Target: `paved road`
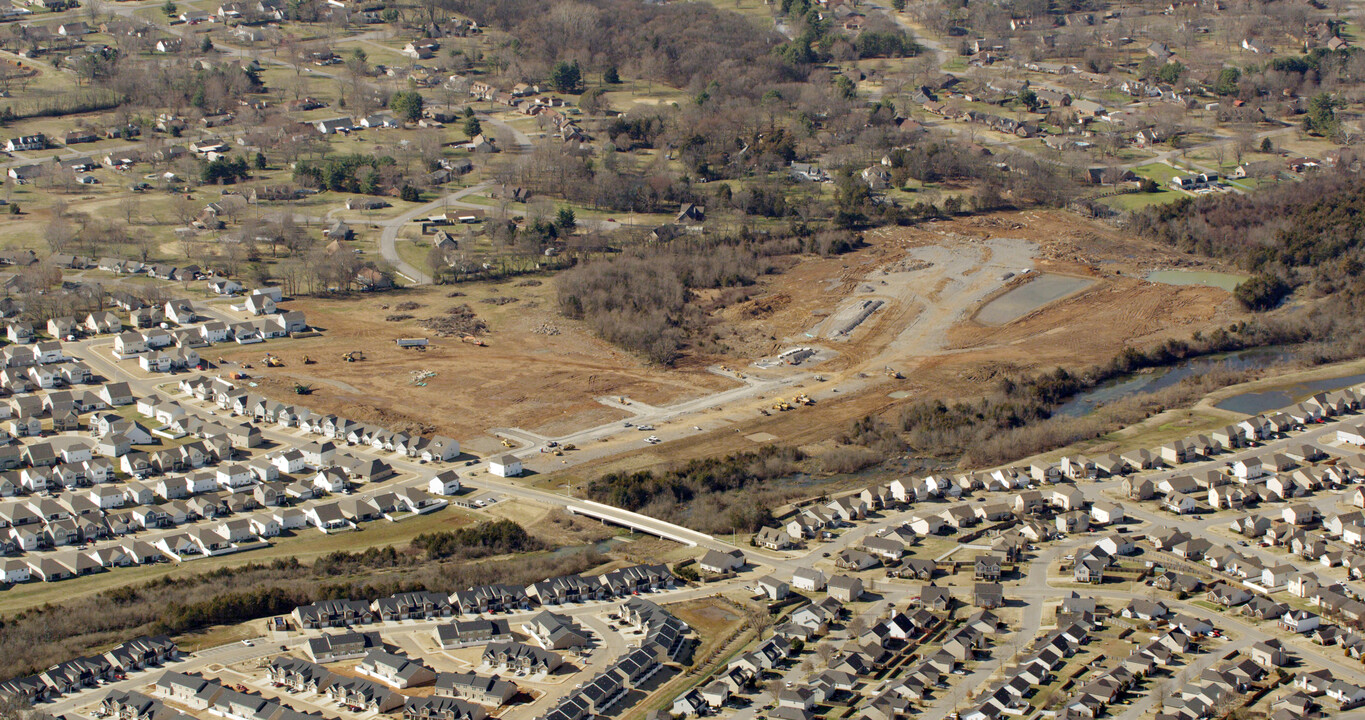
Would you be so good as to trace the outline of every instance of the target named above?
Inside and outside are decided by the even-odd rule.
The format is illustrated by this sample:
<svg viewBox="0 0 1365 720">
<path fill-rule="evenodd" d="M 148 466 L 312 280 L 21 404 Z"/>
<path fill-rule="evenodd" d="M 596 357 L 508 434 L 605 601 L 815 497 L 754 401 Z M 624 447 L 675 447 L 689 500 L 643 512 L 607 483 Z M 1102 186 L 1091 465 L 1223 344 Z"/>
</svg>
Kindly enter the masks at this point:
<svg viewBox="0 0 1365 720">
<path fill-rule="evenodd" d="M 432 278 L 422 270 L 403 260 L 397 251 L 396 244 L 400 230 L 420 218 L 428 217 L 440 210 L 450 207 L 482 207 L 460 202 L 464 197 L 482 192 L 490 186 L 492 182 L 486 182 L 448 194 L 439 199 L 408 211 L 397 217 L 380 223 L 383 228 L 380 239 L 380 248 L 382 257 L 396 268 L 397 272 L 404 276 L 414 284 L 432 284 Z"/>
</svg>

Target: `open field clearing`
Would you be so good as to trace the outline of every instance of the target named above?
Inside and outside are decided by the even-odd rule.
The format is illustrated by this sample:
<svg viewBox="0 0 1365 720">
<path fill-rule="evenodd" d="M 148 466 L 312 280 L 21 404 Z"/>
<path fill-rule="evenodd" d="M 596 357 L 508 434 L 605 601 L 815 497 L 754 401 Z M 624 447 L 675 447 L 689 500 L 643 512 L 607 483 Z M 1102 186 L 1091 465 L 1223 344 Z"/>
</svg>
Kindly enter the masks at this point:
<svg viewBox="0 0 1365 720">
<path fill-rule="evenodd" d="M 1182 337 L 1240 316 L 1227 292 L 1214 287 L 1161 285 L 1138 279 L 1155 268 L 1188 267 L 1188 261 L 1094 224 L 1053 213 L 1013 213 L 869 232 L 863 250 L 830 258 L 802 256 L 784 272 L 762 277 L 746 298 L 713 311 L 711 330 L 731 352 L 723 356 L 685 356 L 676 369 L 655 368 L 591 336 L 582 326 L 557 315 L 554 278 L 413 289 L 389 295 L 346 299 L 302 299 L 294 302 L 325 334 L 289 344 L 280 369 L 258 368 L 255 391 L 361 421 L 450 433 L 479 455 L 503 449 L 490 430 L 511 427 L 554 438 L 740 387 L 734 374 L 706 372 L 704 366 L 741 368 L 749 383 L 788 380 L 819 398 L 819 406 L 762 416 L 774 396 L 755 390 L 709 404 L 694 404 L 670 426 L 675 429 L 663 445 L 643 446 L 633 433 L 582 449 L 569 478 L 585 478 L 602 468 L 639 468 L 678 458 L 753 448 L 761 441 L 801 445 L 828 442 L 828 428 L 910 398 L 982 392 L 981 383 L 1001 372 L 1105 361 L 1128 344 Z M 813 366 L 756 368 L 749 364 L 796 346 L 823 348 L 830 359 Z M 429 336 L 433 344 L 425 351 L 399 349 L 394 339 Z M 259 350 L 231 349 L 223 357 L 256 364 Z M 485 348 L 461 341 L 466 330 L 485 338 Z M 341 355 L 363 349 L 366 360 L 347 364 Z M 306 400 L 294 395 L 296 382 L 312 386 Z M 1042 276 L 1021 284 L 1016 274 L 1026 269 Z M 567 464 L 547 460 L 537 470 L 544 473 Z M 430 328 L 433 317 L 447 329 L 447 337 Z"/>
<path fill-rule="evenodd" d="M 282 355 L 286 367 L 262 372 L 257 391 L 322 411 L 393 426 L 428 427 L 456 437 L 478 450 L 477 437 L 491 427 L 519 427 L 551 435 L 624 417 L 626 413 L 601 405 L 596 398 L 625 396 L 652 405 L 675 402 L 734 385 L 720 377 L 697 370 L 664 370 L 650 367 L 600 341 L 555 312 L 552 283 L 517 287 L 514 281 L 494 285 L 424 288 L 362 299 L 302 299 L 292 304 L 305 312 L 312 323 L 327 330 L 322 337 L 293 342 Z M 420 320 L 447 315 L 446 310 L 466 304 L 487 325 L 486 348 L 464 343 L 460 334 L 444 338 L 421 326 Z M 398 349 L 393 340 L 401 337 L 431 337 L 433 345 L 426 352 Z M 242 349 L 224 353 L 224 358 L 258 362 L 260 350 Z M 295 381 L 313 385 L 313 394 L 303 400 L 292 394 Z M 343 362 L 340 355 L 362 349 L 367 359 L 354 363 Z M 435 372 L 418 386 L 412 382 L 413 373 Z M 502 306 L 481 301 L 502 298 L 515 298 Z M 385 317 L 412 316 L 392 323 Z M 303 365 L 305 354 L 317 364 Z"/>
<path fill-rule="evenodd" d="M 1188 267 L 1187 259 L 1125 237 L 1105 227 L 1052 213 L 1019 213 L 931 224 L 919 229 L 886 229 L 866 234 L 867 248 L 835 258 L 804 258 L 784 273 L 763 277 L 748 299 L 718 310 L 714 328 L 737 356 L 724 361 L 754 378 L 799 377 L 788 390 L 738 399 L 697 412 L 678 424 L 702 428 L 700 433 L 679 428 L 661 445 L 639 447 L 639 438 L 625 438 L 593 446 L 577 457 L 578 466 L 550 473 L 543 481 L 554 488 L 586 480 L 605 470 L 635 470 L 686 458 L 752 449 L 766 442 L 817 449 L 829 443 L 829 429 L 908 400 L 930 397 L 969 397 L 985 392 L 997 375 L 1107 361 L 1126 346 L 1179 338 L 1244 317 L 1227 291 L 1215 287 L 1163 285 L 1139 279 L 1155 268 Z M 997 326 L 980 323 L 978 312 L 1015 286 L 1006 275 L 1030 268 L 1046 277 L 1073 278 L 1076 289 L 1057 299 L 1034 298 L 1021 316 Z M 801 346 L 826 349 L 824 362 L 763 370 L 743 363 Z M 819 404 L 780 413 L 761 414 L 775 398 L 808 391 Z M 832 339 L 835 327 L 870 299 L 883 304 L 841 337 Z M 888 368 L 901 372 L 905 378 L 892 378 Z"/>
</svg>

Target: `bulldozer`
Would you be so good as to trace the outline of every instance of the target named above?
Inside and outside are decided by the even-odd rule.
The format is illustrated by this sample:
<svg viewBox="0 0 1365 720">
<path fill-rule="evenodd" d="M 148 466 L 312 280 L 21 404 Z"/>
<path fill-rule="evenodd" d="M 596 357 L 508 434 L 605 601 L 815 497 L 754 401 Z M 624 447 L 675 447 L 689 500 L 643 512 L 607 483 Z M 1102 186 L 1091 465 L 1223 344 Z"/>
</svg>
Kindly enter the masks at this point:
<svg viewBox="0 0 1365 720">
<path fill-rule="evenodd" d="M 485 341 L 472 335 L 467 335 L 462 338 L 462 342 L 472 344 L 481 347 L 486 347 L 487 345 Z"/>
<path fill-rule="evenodd" d="M 312 391 L 311 385 L 296 383 L 293 387 L 294 393 L 298 395 L 309 395 Z"/>
<path fill-rule="evenodd" d="M 283 367 L 284 363 L 281 358 L 272 354 L 267 354 L 263 359 L 263 363 L 268 367 Z"/>
<path fill-rule="evenodd" d="M 310 356 L 306 355 L 302 357 L 302 363 L 305 365 L 315 364 L 315 362 Z"/>
<path fill-rule="evenodd" d="M 346 362 L 355 362 L 365 360 L 363 351 L 357 350 L 355 351 L 351 351 L 343 354 L 342 359 Z"/>
<path fill-rule="evenodd" d="M 792 405 L 784 401 L 780 400 L 772 406 L 772 409 L 784 412 L 792 409 Z"/>
<path fill-rule="evenodd" d="M 510 441 L 506 439 L 502 439 L 501 441 L 503 446 L 510 448 L 514 447 L 513 443 Z"/>
</svg>

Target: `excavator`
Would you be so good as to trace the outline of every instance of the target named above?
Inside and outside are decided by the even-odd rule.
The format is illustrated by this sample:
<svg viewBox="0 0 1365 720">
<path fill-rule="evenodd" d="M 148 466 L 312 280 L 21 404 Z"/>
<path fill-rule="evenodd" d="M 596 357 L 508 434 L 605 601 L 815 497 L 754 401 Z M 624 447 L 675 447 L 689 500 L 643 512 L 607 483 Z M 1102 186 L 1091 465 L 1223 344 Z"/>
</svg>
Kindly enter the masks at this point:
<svg viewBox="0 0 1365 720">
<path fill-rule="evenodd" d="M 502 439 L 501 441 L 503 446 L 510 448 L 514 447 L 514 444 L 510 441 L 506 439 Z"/>
<path fill-rule="evenodd" d="M 355 351 L 351 351 L 343 354 L 342 359 L 346 362 L 355 362 L 365 360 L 363 351 L 357 350 Z"/>
<path fill-rule="evenodd" d="M 300 383 L 296 383 L 293 387 L 294 393 L 300 395 L 311 395 L 312 389 L 310 385 Z"/>
<path fill-rule="evenodd" d="M 302 363 L 305 365 L 315 364 L 315 361 L 311 359 L 311 357 L 307 355 L 302 357 Z"/>
</svg>

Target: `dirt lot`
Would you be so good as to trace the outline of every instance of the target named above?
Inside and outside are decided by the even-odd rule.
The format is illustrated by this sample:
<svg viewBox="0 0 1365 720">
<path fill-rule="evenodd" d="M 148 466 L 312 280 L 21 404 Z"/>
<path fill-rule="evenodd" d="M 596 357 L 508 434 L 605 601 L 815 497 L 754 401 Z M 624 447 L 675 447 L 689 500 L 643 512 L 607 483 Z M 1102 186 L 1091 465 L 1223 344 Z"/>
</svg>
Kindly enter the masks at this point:
<svg viewBox="0 0 1365 720">
<path fill-rule="evenodd" d="M 1192 266 L 1189 258 L 1125 236 L 1111 228 L 1066 214 L 1029 212 L 961 219 L 913 228 L 884 228 L 867 234 L 868 248 L 843 257 L 805 261 L 789 272 L 764 279 L 764 292 L 725 313 L 734 333 L 780 338 L 755 349 L 765 354 L 802 340 L 821 319 L 834 315 L 848 299 L 880 298 L 887 304 L 851 333 L 848 341 L 833 346 L 842 356 L 820 369 L 857 371 L 873 360 L 909 362 L 924 356 L 953 355 L 952 365 L 979 365 L 1000 359 L 1037 366 L 1106 359 L 1122 346 L 1168 336 L 1186 337 L 1196 328 L 1240 314 L 1226 292 L 1210 288 L 1159 285 L 1138 280 L 1148 269 Z M 1003 325 L 989 326 L 972 320 L 976 310 L 1010 286 L 1002 277 L 1025 269 L 1096 279 L 1087 289 Z M 1024 343 L 1046 333 L 1065 342 Z"/>
<path fill-rule="evenodd" d="M 804 384 L 819 404 L 765 417 L 756 412 L 772 400 L 757 400 L 726 408 L 731 418 L 719 429 L 558 472 L 568 478 L 587 479 L 605 470 L 629 469 L 758 447 L 750 436 L 776 437 L 772 442 L 816 449 L 827 444 L 834 428 L 902 402 L 925 397 L 960 397 L 981 394 L 999 374 L 1105 362 L 1127 346 L 1142 346 L 1167 338 L 1187 338 L 1195 331 L 1224 325 L 1244 316 L 1228 292 L 1210 287 L 1157 285 L 1140 279 L 1151 268 L 1201 267 L 1186 257 L 1123 235 L 1109 227 L 1061 213 L 1031 212 L 954 220 L 915 228 L 889 228 L 867 234 L 868 248 L 837 258 L 807 258 L 784 274 L 765 277 L 750 299 L 721 311 L 725 344 L 747 350 L 749 361 L 800 345 L 827 347 L 838 356 L 817 366 L 796 368 L 825 376 L 825 382 Z M 977 310 L 1024 280 L 1004 276 L 1024 270 L 1091 279 L 1087 287 L 999 326 L 974 321 Z M 828 340 L 828 320 L 850 304 L 871 297 L 886 303 L 842 340 Z M 903 372 L 903 380 L 888 377 L 887 367 Z"/>
<path fill-rule="evenodd" d="M 1129 238 L 1108 227 L 1062 213 L 1028 212 L 959 219 L 911 228 L 884 228 L 867 234 L 867 248 L 836 258 L 803 258 L 784 273 L 764 277 L 745 299 L 715 312 L 715 331 L 732 356 L 690 357 L 674 370 L 655 368 L 594 338 L 582 325 L 560 318 L 555 309 L 554 279 L 425 288 L 363 298 L 297 300 L 286 305 L 303 310 L 325 335 L 284 344 L 286 368 L 264 371 L 257 390 L 291 402 L 295 381 L 312 384 L 308 407 L 390 427 L 450 433 L 478 454 L 501 449 L 488 430 L 513 426 L 552 436 L 624 419 L 628 413 L 598 401 L 625 396 L 638 405 L 663 406 L 737 386 L 703 367 L 715 362 L 761 377 L 801 372 L 820 373 L 826 381 L 800 385 L 819 400 L 818 406 L 760 416 L 772 397 L 735 398 L 678 421 L 703 430 L 650 447 L 602 445 L 631 453 L 602 452 L 576 468 L 536 470 L 587 478 L 607 468 L 638 467 L 756 447 L 759 436 L 784 444 L 819 446 L 848 421 L 914 398 L 971 396 L 1001 373 L 1104 362 L 1122 349 L 1225 324 L 1242 316 L 1228 292 L 1213 288 L 1158 285 L 1138 279 L 1152 268 L 1195 267 L 1187 257 Z M 1090 280 L 1082 289 L 997 326 L 974 320 L 981 307 L 1040 272 Z M 465 304 L 486 327 L 487 347 L 477 347 L 423 328 L 423 322 Z M 834 356 L 820 365 L 759 371 L 749 363 L 798 345 L 813 345 Z M 431 337 L 433 346 L 424 352 L 396 348 L 394 338 Z M 883 305 L 846 333 L 841 331 L 869 299 Z M 245 347 L 225 355 L 258 365 L 262 351 Z M 365 350 L 364 362 L 342 363 L 343 351 Z M 414 383 L 413 373 L 436 373 Z M 887 369 L 901 371 L 905 378 L 890 378 Z M 305 367 L 304 354 L 318 362 Z"/>
<path fill-rule="evenodd" d="M 518 427 L 552 435 L 626 417 L 625 413 L 599 404 L 595 398 L 624 396 L 649 404 L 669 404 L 734 384 L 698 369 L 660 370 L 601 342 L 575 323 L 557 316 L 552 283 L 523 287 L 514 282 L 419 289 L 361 298 L 329 299 L 306 298 L 287 302 L 286 307 L 304 311 L 310 323 L 325 330 L 322 337 L 293 341 L 280 347 L 286 367 L 267 370 L 260 365 L 262 350 L 247 346 L 221 355 L 253 364 L 258 391 L 290 403 L 301 400 L 292 392 L 295 381 L 313 385 L 305 404 L 312 409 L 391 427 L 448 433 L 477 452 L 477 436 L 494 427 Z M 463 343 L 460 337 L 439 337 L 419 324 L 421 320 L 444 315 L 448 309 L 467 304 L 487 326 L 486 348 Z M 395 338 L 430 337 L 433 345 L 424 352 L 397 348 Z M 347 364 L 340 357 L 351 350 L 364 350 L 366 360 Z M 420 386 L 413 384 L 413 372 L 436 372 Z M 481 300 L 511 297 L 518 300 L 497 306 Z M 535 332 L 547 324 L 558 330 L 557 335 Z M 400 315 L 413 316 L 394 323 L 384 318 Z M 305 354 L 316 363 L 303 365 Z"/>
</svg>

